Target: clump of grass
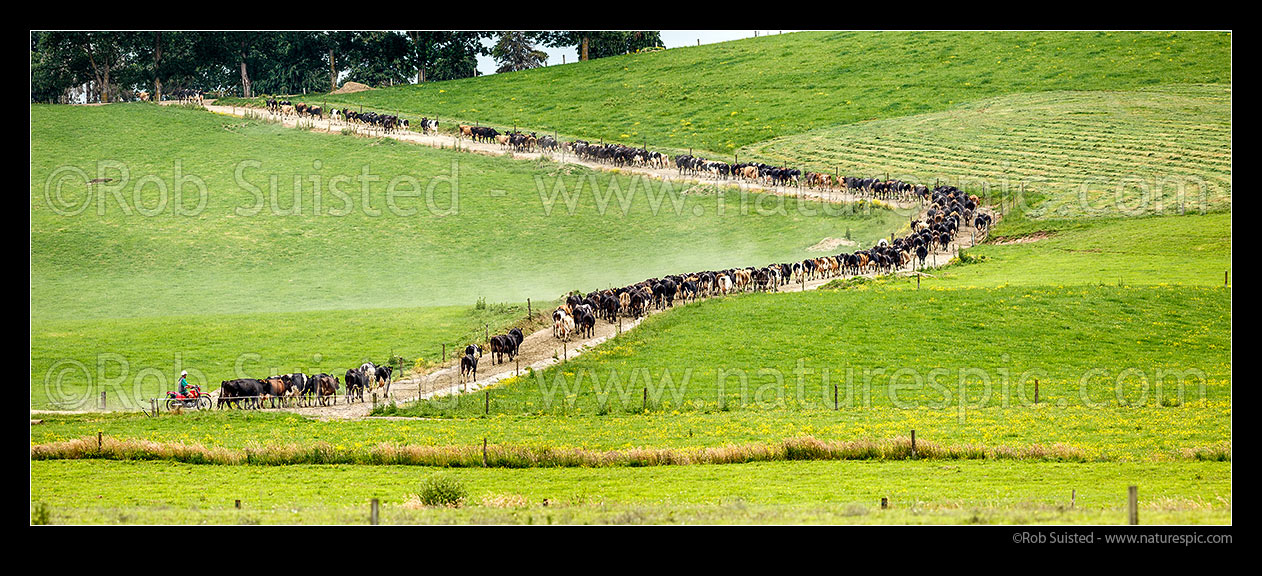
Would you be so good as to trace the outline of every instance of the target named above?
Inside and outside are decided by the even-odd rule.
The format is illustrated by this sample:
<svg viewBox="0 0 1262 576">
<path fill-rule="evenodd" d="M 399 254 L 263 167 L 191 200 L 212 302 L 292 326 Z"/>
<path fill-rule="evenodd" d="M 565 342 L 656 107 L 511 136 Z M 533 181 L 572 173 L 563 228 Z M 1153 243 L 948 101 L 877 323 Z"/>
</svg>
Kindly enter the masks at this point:
<svg viewBox="0 0 1262 576">
<path fill-rule="evenodd" d="M 1182 450 L 1180 455 L 1185 459 L 1201 461 L 1218 461 L 1229 462 L 1232 458 L 1232 451 L 1231 442 L 1227 441 L 1217 445 L 1211 446 L 1190 448 Z"/>
<path fill-rule="evenodd" d="M 482 497 L 480 503 L 482 507 L 511 509 L 514 508 L 523 508 L 529 506 L 529 502 L 526 497 L 518 494 L 489 494 Z"/>
<path fill-rule="evenodd" d="M 51 524 L 51 511 L 48 505 L 42 502 L 39 502 L 34 505 L 31 518 L 31 525 L 47 525 Z"/>
<path fill-rule="evenodd" d="M 419 491 L 416 496 L 419 502 L 429 507 L 461 507 L 467 496 L 467 491 L 463 483 L 456 479 L 443 474 L 435 474 L 426 479 L 421 485 Z"/>
</svg>

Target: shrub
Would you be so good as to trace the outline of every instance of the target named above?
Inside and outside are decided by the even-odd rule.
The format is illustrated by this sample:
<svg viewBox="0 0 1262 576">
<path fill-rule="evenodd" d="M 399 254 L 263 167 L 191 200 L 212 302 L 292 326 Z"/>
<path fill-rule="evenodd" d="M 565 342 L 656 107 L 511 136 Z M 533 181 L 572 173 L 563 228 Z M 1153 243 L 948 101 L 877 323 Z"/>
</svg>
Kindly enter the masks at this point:
<svg viewBox="0 0 1262 576">
<path fill-rule="evenodd" d="M 49 507 L 43 502 L 35 503 L 34 510 L 32 511 L 31 522 L 32 525 L 46 525 L 51 524 L 51 513 Z"/>
<path fill-rule="evenodd" d="M 426 479 L 421 485 L 417 496 L 420 502 L 427 506 L 440 506 L 459 507 L 466 498 L 467 491 L 463 483 L 456 479 L 443 474 L 435 474 Z"/>
</svg>

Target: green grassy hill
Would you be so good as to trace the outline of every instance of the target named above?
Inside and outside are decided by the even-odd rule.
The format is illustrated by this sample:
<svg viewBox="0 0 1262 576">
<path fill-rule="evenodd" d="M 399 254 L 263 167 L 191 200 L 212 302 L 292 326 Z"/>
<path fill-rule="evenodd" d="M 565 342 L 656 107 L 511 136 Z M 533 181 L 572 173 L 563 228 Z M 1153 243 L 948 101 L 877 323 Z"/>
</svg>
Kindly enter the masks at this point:
<svg viewBox="0 0 1262 576">
<path fill-rule="evenodd" d="M 1046 200 L 1030 217 L 1116 216 L 1220 210 L 1231 206 L 1231 89 L 1229 85 L 1172 86 L 1130 91 L 1058 92 L 1026 93 L 972 101 L 944 111 L 819 129 L 748 146 L 740 155 L 822 171 L 854 175 L 885 175 L 920 182 L 941 181 L 969 189 L 997 193 L 1022 190 L 1042 195 Z"/>
<path fill-rule="evenodd" d="M 100 107 L 32 106 L 31 243 L 32 391 L 59 358 L 95 364 L 94 353 L 113 352 L 129 357 L 133 366 L 170 366 L 177 352 L 214 382 L 227 378 L 239 353 L 263 353 L 262 365 L 289 371 L 304 366 L 329 368 L 395 352 L 407 357 L 436 356 L 443 341 L 452 344 L 487 321 L 497 324 L 512 314 L 472 314 L 439 333 L 419 327 L 453 313 L 417 311 L 424 307 L 472 306 L 480 297 L 493 304 L 550 300 L 571 289 L 589 290 L 690 268 L 739 265 L 802 257 L 822 238 L 850 235 L 868 245 L 904 223 L 903 217 L 884 210 L 823 213 L 816 204 L 777 197 L 759 209 L 738 192 L 668 185 L 600 171 L 438 150 L 395 142 L 313 133 L 171 107 L 120 105 Z M 115 180 L 89 186 L 83 181 L 99 176 Z M 365 170 L 372 176 L 365 193 L 360 179 Z M 177 178 L 185 189 L 177 199 Z M 311 362 L 322 351 L 327 361 Z"/>
<path fill-rule="evenodd" d="M 472 79 L 383 89 L 347 95 L 311 95 L 307 100 L 348 105 L 451 120 L 561 132 L 565 136 L 640 144 L 659 149 L 695 149 L 714 156 L 729 155 L 745 145 L 825 127 L 941 111 L 965 102 L 1012 93 L 1063 90 L 1127 90 L 1174 83 L 1224 83 L 1230 81 L 1230 35 L 1221 33 L 911 32 L 803 32 L 603 59 Z"/>
</svg>

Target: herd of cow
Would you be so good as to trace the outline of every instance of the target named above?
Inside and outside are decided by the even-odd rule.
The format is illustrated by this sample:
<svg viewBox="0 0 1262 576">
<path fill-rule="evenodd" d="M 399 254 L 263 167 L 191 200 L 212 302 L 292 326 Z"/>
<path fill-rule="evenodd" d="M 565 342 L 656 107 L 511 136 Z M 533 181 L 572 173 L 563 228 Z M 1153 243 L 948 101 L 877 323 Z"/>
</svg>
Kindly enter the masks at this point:
<svg viewBox="0 0 1262 576">
<path fill-rule="evenodd" d="M 482 126 L 459 125 L 458 128 L 462 137 L 469 138 L 477 142 L 497 143 L 506 148 L 510 148 L 515 151 L 526 152 L 540 151 L 547 152 L 554 151 L 559 147 L 559 143 L 554 137 L 546 135 L 539 137 L 534 132 L 528 133 L 513 131 L 502 133 L 493 128 Z"/>
<path fill-rule="evenodd" d="M 924 267 L 927 256 L 935 249 L 946 249 L 966 223 L 983 232 L 992 224 L 992 217 L 979 209 L 979 199 L 953 186 L 938 185 L 933 188 L 889 179 L 843 177 L 757 163 L 727 163 L 681 154 L 673 159 L 680 174 L 740 179 L 780 186 L 805 186 L 816 189 L 841 189 L 882 199 L 905 201 L 922 200 L 927 204 L 926 220 L 914 220 L 909 234 L 864 250 L 765 266 L 702 271 L 648 279 L 635 284 L 585 294 L 573 293 L 552 313 L 553 337 L 564 340 L 592 337 L 598 317 L 615 324 L 620 316 L 641 317 L 651 308 L 660 310 L 673 306 L 676 299 L 685 302 L 737 292 L 776 291 L 787 283 L 871 273 L 891 273 L 908 265 Z M 262 407 L 264 403 L 304 406 L 335 402 L 342 383 L 335 375 L 295 373 L 260 379 L 242 379 L 223 382 L 219 398 L 219 406 Z M 594 144 L 578 140 L 562 145 L 570 152 L 586 160 L 622 166 L 668 167 L 670 158 L 658 152 L 616 144 Z M 562 146 L 554 137 L 518 132 L 501 133 L 492 127 L 459 125 L 461 136 L 480 142 L 494 142 L 517 151 L 554 151 Z M 392 369 L 367 363 L 345 373 L 347 402 L 362 400 L 365 390 L 389 386 Z M 408 121 L 397 116 L 332 108 L 329 119 L 378 126 L 386 132 L 409 129 Z M 494 364 L 514 360 L 525 337 L 517 328 L 490 338 L 488 344 Z M 323 117 L 321 107 L 268 99 L 268 110 L 285 115 Z M 461 380 L 476 380 L 477 364 L 484 351 L 477 344 L 469 344 L 459 362 Z M 423 117 L 420 128 L 426 133 L 437 132 L 437 121 Z"/>
<path fill-rule="evenodd" d="M 238 379 L 222 381 L 217 402 L 218 407 L 252 408 L 322 406 L 335 403 L 343 382 L 337 376 L 324 373 L 310 375 L 301 372 L 272 376 L 260 379 Z M 369 361 L 357 368 L 348 369 L 345 374 L 345 401 L 350 403 L 356 400 L 363 401 L 366 392 L 382 388 L 388 392 L 394 369 L 389 366 L 377 366 Z"/>
<path fill-rule="evenodd" d="M 410 120 L 396 115 L 357 111 L 346 108 L 329 108 L 328 117 L 331 122 L 341 122 L 351 125 L 361 125 L 377 128 L 386 133 L 410 130 Z M 299 102 L 295 104 L 287 100 L 267 99 L 266 106 L 269 112 L 283 116 L 289 116 L 315 118 L 324 118 L 325 112 L 322 107 Z M 420 127 L 423 133 L 428 134 L 436 133 L 438 129 L 437 119 L 421 118 Z"/>
<path fill-rule="evenodd" d="M 922 196 L 928 206 L 925 220 L 913 220 L 909 234 L 889 242 L 883 239 L 873 248 L 787 263 L 776 263 L 765 266 L 701 271 L 649 279 L 624 287 L 568 296 L 565 303 L 553 311 L 553 336 L 568 341 L 576 332 L 581 339 L 592 336 L 597 317 L 615 324 L 620 316 L 641 317 L 652 307 L 659 310 L 673 306 L 675 301 L 689 302 L 697 299 L 749 291 L 778 291 L 779 287 L 794 282 L 868 273 L 891 273 L 908 265 L 924 267 L 926 258 L 935 249 L 946 250 L 963 226 L 970 223 L 979 231 L 986 231 L 992 223 L 992 215 L 979 210 L 979 199 L 952 186 L 938 186 L 931 190 L 925 189 Z"/>
</svg>

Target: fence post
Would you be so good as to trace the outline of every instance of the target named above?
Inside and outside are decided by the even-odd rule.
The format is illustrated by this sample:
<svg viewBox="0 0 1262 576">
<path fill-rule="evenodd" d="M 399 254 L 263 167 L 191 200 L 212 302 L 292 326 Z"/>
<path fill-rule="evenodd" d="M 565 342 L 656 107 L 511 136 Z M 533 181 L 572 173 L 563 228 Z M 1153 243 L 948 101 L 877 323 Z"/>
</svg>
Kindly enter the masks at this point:
<svg viewBox="0 0 1262 576">
<path fill-rule="evenodd" d="M 376 498 L 371 499 L 370 525 L 379 525 L 379 500 Z"/>
<path fill-rule="evenodd" d="M 911 431 L 911 459 L 917 459 L 916 442 L 916 434 L 914 428 Z"/>
<path fill-rule="evenodd" d="M 482 449 L 483 465 L 485 467 L 489 467 L 488 460 L 488 455 L 487 440 L 484 436 Z"/>
<path fill-rule="evenodd" d="M 1071 492 L 1071 503 L 1070 508 L 1072 511 L 1075 507 L 1076 501 L 1076 489 L 1072 489 Z"/>
<path fill-rule="evenodd" d="M 1035 388 L 1034 389 L 1034 404 L 1038 404 L 1039 400 L 1039 382 L 1037 378 L 1034 381 Z"/>
<path fill-rule="evenodd" d="M 643 410 L 647 411 L 647 388 L 646 386 L 643 390 Z"/>
<path fill-rule="evenodd" d="M 489 415 L 489 390 L 485 390 L 484 393 L 485 398 L 484 411 L 484 415 Z"/>
<path fill-rule="evenodd" d="M 834 383 L 834 409 L 835 411 L 839 409 L 838 396 L 838 385 Z"/>
<path fill-rule="evenodd" d="M 532 315 L 532 307 L 530 298 L 527 299 L 528 307 L 528 313 L 527 318 L 530 318 Z"/>
<path fill-rule="evenodd" d="M 106 396 L 106 391 L 102 391 L 100 395 L 100 407 L 102 411 L 106 410 L 107 403 Z"/>
<path fill-rule="evenodd" d="M 446 359 L 446 355 L 445 351 L 446 347 L 445 343 L 443 344 L 442 345 L 442 363 L 445 363 Z"/>
<path fill-rule="evenodd" d="M 103 433 L 99 430 L 98 433 L 97 437 L 98 443 L 97 451 L 99 454 L 102 450 L 103 438 Z"/>
</svg>

